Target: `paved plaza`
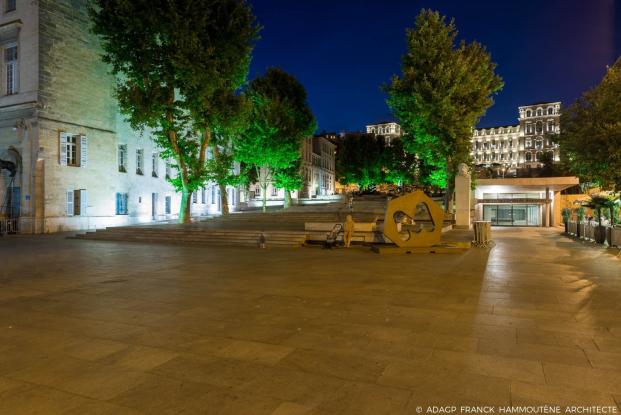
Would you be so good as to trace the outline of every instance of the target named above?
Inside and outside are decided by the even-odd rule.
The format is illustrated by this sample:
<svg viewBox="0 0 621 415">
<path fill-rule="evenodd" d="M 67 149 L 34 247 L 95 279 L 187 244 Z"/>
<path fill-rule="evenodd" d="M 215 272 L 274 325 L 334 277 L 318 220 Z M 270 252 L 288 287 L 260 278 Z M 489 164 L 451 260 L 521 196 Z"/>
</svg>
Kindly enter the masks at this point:
<svg viewBox="0 0 621 415">
<path fill-rule="evenodd" d="M 3 238 L 0 246 L 0 414 L 230 414 L 234 415 L 369 414 L 414 414 L 430 405 L 621 405 L 621 261 L 605 249 L 563 238 L 558 229 L 495 229 L 496 247 L 449 255 L 378 255 L 360 247 L 349 250 L 212 248 L 69 240 L 59 236 Z"/>
</svg>

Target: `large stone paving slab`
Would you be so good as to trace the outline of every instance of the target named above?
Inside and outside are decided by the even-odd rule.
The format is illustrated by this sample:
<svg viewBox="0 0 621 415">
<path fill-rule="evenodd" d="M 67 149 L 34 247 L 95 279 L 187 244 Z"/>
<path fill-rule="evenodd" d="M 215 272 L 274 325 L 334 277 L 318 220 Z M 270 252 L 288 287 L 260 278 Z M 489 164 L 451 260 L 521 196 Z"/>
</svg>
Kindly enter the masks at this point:
<svg viewBox="0 0 621 415">
<path fill-rule="evenodd" d="M 621 260 L 600 248 L 566 239 L 555 229 L 497 229 L 493 249 L 473 249 L 463 254 L 379 256 L 359 247 L 349 250 L 276 250 L 182 247 L 145 244 L 66 240 L 56 236 L 5 238 L 0 243 L 0 412 L 14 414 L 168 414 L 411 414 L 424 405 L 617 405 L 621 398 Z"/>
</svg>

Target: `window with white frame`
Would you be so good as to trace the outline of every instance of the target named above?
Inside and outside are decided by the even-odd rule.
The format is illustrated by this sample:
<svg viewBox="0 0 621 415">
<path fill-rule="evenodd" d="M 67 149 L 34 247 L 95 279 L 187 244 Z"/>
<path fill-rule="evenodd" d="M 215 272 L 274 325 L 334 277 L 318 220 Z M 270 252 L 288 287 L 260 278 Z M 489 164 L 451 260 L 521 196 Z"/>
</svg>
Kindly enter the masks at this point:
<svg viewBox="0 0 621 415">
<path fill-rule="evenodd" d="M 4 55 L 5 95 L 13 95 L 18 93 L 19 68 L 18 61 L 18 48 L 16 43 L 12 43 L 4 46 Z"/>
<path fill-rule="evenodd" d="M 87 137 L 83 135 L 71 134 L 62 132 L 59 134 L 60 160 L 60 164 L 63 166 L 82 167 L 83 168 L 87 166 L 88 150 L 88 144 Z"/>
<path fill-rule="evenodd" d="M 152 177 L 156 178 L 159 177 L 159 154 L 154 152 L 152 155 Z"/>
<path fill-rule="evenodd" d="M 77 157 L 77 152 L 78 144 L 76 135 L 68 135 L 66 139 L 66 164 L 69 166 L 78 166 Z"/>
<path fill-rule="evenodd" d="M 211 203 L 212 205 L 216 204 L 216 190 L 215 186 L 212 185 L 211 188 Z"/>
<path fill-rule="evenodd" d="M 166 179 L 171 179 L 172 175 L 171 177 L 172 166 L 170 162 L 171 161 L 166 161 L 165 171 L 165 175 Z"/>
<path fill-rule="evenodd" d="M 202 204 L 206 204 L 206 190 L 204 186 L 201 190 L 201 202 Z"/>
<path fill-rule="evenodd" d="M 145 174 L 144 173 L 144 150 L 142 149 L 137 149 L 136 152 L 136 174 L 141 175 Z"/>
<path fill-rule="evenodd" d="M 196 204 L 198 201 L 197 197 L 198 191 L 199 190 L 195 190 L 192 194 L 192 203 Z"/>
<path fill-rule="evenodd" d="M 77 190 L 66 190 L 66 216 L 87 216 L 87 193 L 85 189 L 79 189 Z"/>
<path fill-rule="evenodd" d="M 549 107 L 548 110 L 548 115 L 553 115 L 554 111 L 553 107 Z"/>
<path fill-rule="evenodd" d="M 16 0 L 5 0 L 5 13 L 11 12 L 16 10 Z"/>
<path fill-rule="evenodd" d="M 554 130 L 554 122 L 548 122 L 547 125 L 547 131 L 549 132 L 553 132 Z"/>
<path fill-rule="evenodd" d="M 278 196 L 278 189 L 276 187 L 272 187 L 271 192 L 272 197 L 274 197 Z"/>
<path fill-rule="evenodd" d="M 128 172 L 127 171 L 127 145 L 119 145 L 118 148 L 118 171 L 124 173 Z"/>
<path fill-rule="evenodd" d="M 536 133 L 539 134 L 543 133 L 543 123 L 540 121 L 539 120 L 536 124 Z"/>
</svg>

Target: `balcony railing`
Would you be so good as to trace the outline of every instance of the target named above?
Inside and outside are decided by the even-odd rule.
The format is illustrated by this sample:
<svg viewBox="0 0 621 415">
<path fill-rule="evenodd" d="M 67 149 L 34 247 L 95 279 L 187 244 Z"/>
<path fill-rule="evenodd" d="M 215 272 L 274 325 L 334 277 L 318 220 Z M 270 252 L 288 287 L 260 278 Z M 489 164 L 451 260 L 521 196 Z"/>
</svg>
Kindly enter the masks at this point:
<svg viewBox="0 0 621 415">
<path fill-rule="evenodd" d="M 19 229 L 19 221 L 17 218 L 9 219 L 4 219 L 0 218 L 0 235 L 10 234 L 14 234 L 18 233 Z"/>
</svg>

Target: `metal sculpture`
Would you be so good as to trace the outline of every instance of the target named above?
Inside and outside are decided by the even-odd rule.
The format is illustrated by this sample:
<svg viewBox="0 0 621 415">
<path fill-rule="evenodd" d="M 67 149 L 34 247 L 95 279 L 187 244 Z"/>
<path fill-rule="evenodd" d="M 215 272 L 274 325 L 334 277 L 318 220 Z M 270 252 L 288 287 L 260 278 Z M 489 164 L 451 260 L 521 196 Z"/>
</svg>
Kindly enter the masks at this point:
<svg viewBox="0 0 621 415">
<path fill-rule="evenodd" d="M 400 247 L 406 248 L 423 247 L 428 247 L 436 245 L 440 243 L 444 218 L 444 210 L 438 205 L 422 191 L 419 190 L 394 199 L 389 202 L 384 223 L 384 235 Z M 422 206 L 427 211 L 428 217 L 417 223 L 413 221 L 417 216 L 417 210 Z"/>
</svg>

